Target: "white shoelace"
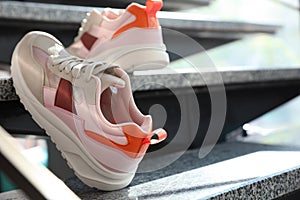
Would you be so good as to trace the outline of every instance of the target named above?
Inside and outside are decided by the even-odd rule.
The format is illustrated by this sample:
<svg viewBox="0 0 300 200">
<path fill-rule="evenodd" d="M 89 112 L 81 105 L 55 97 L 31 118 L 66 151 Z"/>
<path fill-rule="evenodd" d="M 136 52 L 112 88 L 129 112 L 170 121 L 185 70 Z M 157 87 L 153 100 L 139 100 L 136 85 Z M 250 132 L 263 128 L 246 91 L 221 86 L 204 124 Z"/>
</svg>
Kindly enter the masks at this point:
<svg viewBox="0 0 300 200">
<path fill-rule="evenodd" d="M 91 62 L 80 59 L 74 56 L 68 55 L 51 55 L 49 58 L 49 63 L 51 67 L 55 67 L 59 69 L 60 73 L 64 71 L 67 75 L 71 73 L 73 77 L 77 79 L 81 77 L 82 75 L 86 79 L 84 80 L 89 81 L 92 75 L 94 75 L 99 76 L 101 72 L 102 74 L 107 68 L 111 67 L 106 64 L 107 63 L 101 62 Z"/>
<path fill-rule="evenodd" d="M 83 81 L 89 82 L 92 76 L 96 76 L 101 79 L 101 90 L 104 91 L 107 87 L 111 86 L 115 86 L 121 88 L 125 87 L 125 82 L 122 78 L 115 76 L 115 72 L 112 68 L 117 66 L 110 65 L 104 62 L 99 62 L 87 61 L 71 55 L 65 51 L 63 46 L 57 44 L 47 50 L 50 55 L 48 61 L 48 66 L 51 71 L 57 75 L 68 80 L 73 83 L 81 77 Z"/>
</svg>

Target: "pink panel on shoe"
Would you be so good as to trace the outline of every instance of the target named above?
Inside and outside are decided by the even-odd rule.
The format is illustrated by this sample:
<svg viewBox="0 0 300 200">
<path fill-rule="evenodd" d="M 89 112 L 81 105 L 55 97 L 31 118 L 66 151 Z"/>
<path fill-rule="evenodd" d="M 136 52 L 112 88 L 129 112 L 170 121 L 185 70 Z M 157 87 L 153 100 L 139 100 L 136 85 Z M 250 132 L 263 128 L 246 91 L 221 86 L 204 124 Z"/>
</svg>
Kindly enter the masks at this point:
<svg viewBox="0 0 300 200">
<path fill-rule="evenodd" d="M 44 91 L 43 89 L 44 95 L 44 106 L 48 107 L 49 106 L 54 106 L 55 95 L 56 93 L 56 89 L 45 86 L 44 87 Z"/>
<path fill-rule="evenodd" d="M 163 45 L 161 29 L 148 29 L 132 28 L 121 34 L 113 39 L 110 39 L 106 41 L 103 41 L 97 40 L 93 47 L 93 49 L 87 56 L 87 58 L 92 58 L 97 56 L 107 50 L 110 50 L 124 46 L 129 46 L 126 48 L 132 48 L 131 46 L 135 45 L 138 46 L 143 47 L 143 45 L 145 45 L 150 44 L 150 45 L 154 44 Z"/>
<path fill-rule="evenodd" d="M 88 108 L 90 114 L 91 112 L 92 120 L 96 120 L 93 122 L 97 122 L 97 123 L 98 129 L 91 127 L 93 129 L 91 129 L 87 126 L 86 125 L 86 130 L 97 132 L 102 135 L 123 145 L 127 144 L 127 141 L 125 136 L 120 125 L 118 124 L 108 124 L 104 118 L 104 116 L 99 116 L 96 110 L 97 108 L 94 106 L 96 105 L 89 105 Z M 91 122 L 88 123 L 91 124 Z"/>
<path fill-rule="evenodd" d="M 80 47 L 74 47 L 73 44 L 72 47 L 73 49 L 73 46 L 76 52 L 77 56 L 81 57 L 82 58 L 86 58 L 89 53 L 89 50 L 85 47 L 81 41 L 80 39 L 78 42 L 78 44 L 79 42 L 81 46 Z"/>
<path fill-rule="evenodd" d="M 106 17 L 111 20 L 118 19 L 116 18 L 120 17 L 120 13 L 115 13 L 114 11 L 106 9 L 104 9 L 104 12 L 103 10 L 102 15 Z"/>
<path fill-rule="evenodd" d="M 83 131 L 83 120 L 81 119 L 76 115 L 58 107 L 52 106 L 47 106 L 47 110 L 48 109 L 64 122 L 75 134 L 78 138 L 79 136 L 79 132 L 82 131 Z"/>
<path fill-rule="evenodd" d="M 136 18 L 135 16 L 128 12 L 125 12 L 124 14 L 115 20 L 103 20 L 101 27 L 105 28 L 106 29 L 111 30 L 115 32 L 116 31 L 121 27 L 125 25 L 133 22 Z"/>
<path fill-rule="evenodd" d="M 52 112 L 64 122 L 78 137 L 78 128 L 83 130 L 83 121 L 76 115 L 67 111 L 64 109 L 54 106 L 55 102 L 54 100 L 55 100 L 56 89 L 44 86 L 44 106 Z"/>
<path fill-rule="evenodd" d="M 41 49 L 37 47 L 34 47 L 33 45 L 32 50 L 34 58 L 42 65 L 45 66 L 47 65 L 48 58 L 50 56 L 44 51 Z"/>
<path fill-rule="evenodd" d="M 57 82 L 57 78 L 55 78 L 55 76 L 48 68 L 47 64 L 49 56 L 48 53 L 41 49 L 33 46 L 32 50 L 33 56 L 36 60 L 38 62 L 45 67 L 45 72 L 49 82 L 49 85 L 53 87 L 57 86 L 58 80 Z"/>
<path fill-rule="evenodd" d="M 117 101 L 117 99 L 123 99 L 124 102 L 126 102 L 125 106 L 127 106 L 127 111 L 128 111 L 127 115 L 129 115 L 133 122 L 137 124 L 143 128 L 145 132 L 148 132 L 149 130 L 152 126 L 152 119 L 149 115 L 147 116 L 144 115 L 140 112 L 135 103 L 133 97 L 131 93 L 131 90 L 129 77 L 123 70 L 119 68 L 115 68 L 114 70 L 117 76 L 122 78 L 126 83 L 127 87 L 123 88 L 124 89 L 119 89 L 118 96 L 115 96 L 116 100 L 115 99 L 116 104 L 111 107 L 115 110 L 113 111 L 116 115 L 118 113 L 118 109 L 114 108 L 118 106 Z"/>
<path fill-rule="evenodd" d="M 89 34 L 95 37 L 97 37 L 98 40 L 102 38 L 105 39 L 107 39 L 111 37 L 113 33 L 113 30 L 106 29 L 102 27 L 95 25 L 91 26 L 91 27 L 88 32 Z"/>
<path fill-rule="evenodd" d="M 135 172 L 137 168 L 139 163 L 143 157 L 142 156 L 138 158 L 131 158 L 119 150 L 100 143 L 91 138 L 85 134 L 80 134 L 79 136 L 84 145 L 88 149 L 91 154 L 99 163 L 103 164 L 111 169 L 113 169 L 120 172 L 133 173 Z"/>
</svg>

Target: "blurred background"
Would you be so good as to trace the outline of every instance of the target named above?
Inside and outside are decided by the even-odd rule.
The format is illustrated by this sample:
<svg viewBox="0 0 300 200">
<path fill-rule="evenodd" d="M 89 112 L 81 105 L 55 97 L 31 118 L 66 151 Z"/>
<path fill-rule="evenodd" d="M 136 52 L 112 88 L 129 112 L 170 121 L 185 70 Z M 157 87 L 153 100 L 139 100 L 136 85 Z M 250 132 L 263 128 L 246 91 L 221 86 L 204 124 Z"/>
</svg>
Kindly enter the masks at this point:
<svg viewBox="0 0 300 200">
<path fill-rule="evenodd" d="M 291 67 L 300 68 L 300 1 L 296 0 L 230 0 L 222 1 L 220 0 L 210 1 L 210 5 L 186 10 L 185 12 L 202 14 L 206 17 L 215 20 L 248 21 L 252 23 L 268 23 L 282 25 L 275 35 L 265 34 L 256 34 L 234 42 L 217 47 L 196 55 L 191 56 L 187 59 L 198 66 L 207 67 L 201 63 L 205 63 L 206 56 L 208 56 L 217 68 L 225 67 L 236 68 L 251 66 L 251 69 L 258 68 L 279 67 L 277 68 Z M 300 96 L 247 124 L 243 126 L 243 130 L 237 130 L 230 139 L 235 139 L 250 142 L 258 142 L 266 144 L 293 145 L 300 146 Z M 183 66 L 192 66 L 186 64 L 184 60 L 174 62 L 171 66 L 175 68 L 180 68 Z M 240 137 L 239 131 L 243 131 L 242 135 L 248 137 Z M 199 58 L 203 57 L 203 62 Z"/>
<path fill-rule="evenodd" d="M 278 24 L 282 26 L 274 35 L 266 34 L 256 34 L 237 41 L 214 48 L 206 52 L 217 67 L 232 66 L 253 66 L 261 68 L 262 67 L 285 67 L 289 66 L 300 67 L 300 19 L 299 0 L 228 0 L 224 1 L 218 0 L 213 0 L 209 6 L 204 6 L 197 8 L 185 10 L 185 12 L 192 13 L 197 13 L 203 15 L 207 18 L 215 20 L 221 20 L 238 21 L 256 23 Z M 190 60 L 200 65 L 199 54 L 189 57 Z M 179 63 L 178 65 L 173 67 L 180 67 Z"/>
</svg>

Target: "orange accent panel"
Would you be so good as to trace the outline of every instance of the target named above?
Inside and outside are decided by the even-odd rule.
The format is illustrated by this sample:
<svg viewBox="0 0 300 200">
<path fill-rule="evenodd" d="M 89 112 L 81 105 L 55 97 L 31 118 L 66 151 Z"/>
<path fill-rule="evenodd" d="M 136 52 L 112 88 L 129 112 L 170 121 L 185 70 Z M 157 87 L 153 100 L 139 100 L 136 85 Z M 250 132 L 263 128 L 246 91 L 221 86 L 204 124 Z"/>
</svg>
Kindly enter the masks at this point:
<svg viewBox="0 0 300 200">
<path fill-rule="evenodd" d="M 130 125 L 128 126 L 123 127 L 123 132 L 128 142 L 126 145 L 119 144 L 103 136 L 91 131 L 85 130 L 85 132 L 88 136 L 97 141 L 103 144 L 116 149 L 120 150 L 128 156 L 132 158 L 137 158 L 141 156 L 145 153 L 147 149 L 150 144 L 150 141 L 149 140 L 151 136 L 151 134 L 145 134 L 140 131 L 136 126 Z M 145 142 L 145 141 L 149 141 L 149 142 Z"/>
<path fill-rule="evenodd" d="M 156 13 L 161 9 L 162 5 L 163 5 L 162 0 L 148 0 L 146 3 L 146 8 L 145 6 L 141 6 L 137 4 L 134 4 L 128 7 L 127 11 L 134 15 L 136 18 L 134 21 L 122 27 L 114 33 L 113 37 L 111 38 L 114 38 L 123 32 L 124 32 L 129 29 L 134 27 L 139 28 L 157 28 L 159 27 L 159 23 L 156 17 Z"/>
<path fill-rule="evenodd" d="M 134 27 L 143 28 L 147 28 L 148 26 L 148 21 L 147 14 L 145 10 L 146 9 L 137 5 L 131 5 L 128 9 L 129 12 L 135 16 L 136 16 L 136 19 L 132 22 L 122 27 L 114 33 L 113 38 L 114 38 L 120 34 L 120 33 L 124 32 L 129 29 Z"/>
</svg>

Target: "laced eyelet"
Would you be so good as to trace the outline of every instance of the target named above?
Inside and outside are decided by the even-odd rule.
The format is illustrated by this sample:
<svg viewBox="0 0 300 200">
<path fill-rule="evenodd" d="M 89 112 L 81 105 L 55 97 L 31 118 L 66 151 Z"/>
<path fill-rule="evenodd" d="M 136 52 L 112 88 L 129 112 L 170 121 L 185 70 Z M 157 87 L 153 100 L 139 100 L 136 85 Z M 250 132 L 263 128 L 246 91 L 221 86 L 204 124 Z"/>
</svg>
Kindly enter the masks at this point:
<svg viewBox="0 0 300 200">
<path fill-rule="evenodd" d="M 98 63 L 88 62 L 72 56 L 65 57 L 64 56 L 60 57 L 55 57 L 53 58 L 56 63 L 49 63 L 53 69 L 55 66 L 55 71 L 60 74 L 61 77 L 63 72 L 68 75 L 71 73 L 72 77 L 67 76 L 72 79 L 74 78 L 77 79 L 81 79 L 85 81 L 87 83 L 89 83 L 92 75 L 98 75 L 108 67 L 102 63 Z"/>
</svg>

